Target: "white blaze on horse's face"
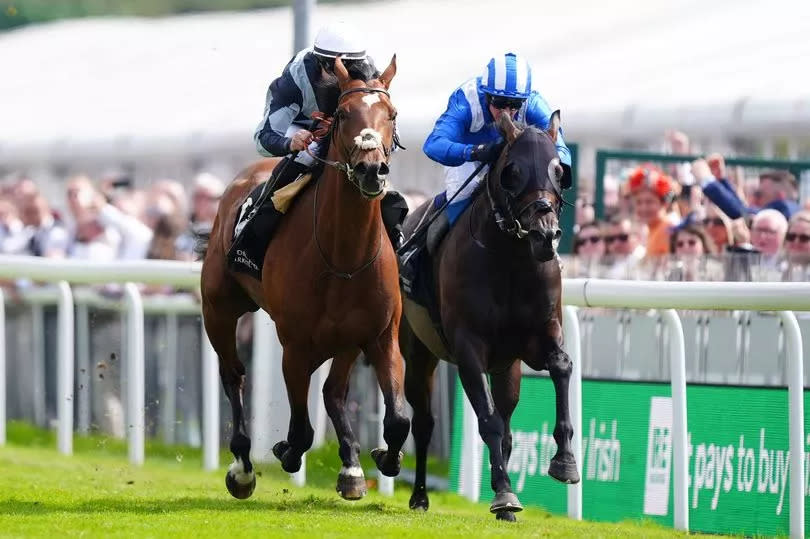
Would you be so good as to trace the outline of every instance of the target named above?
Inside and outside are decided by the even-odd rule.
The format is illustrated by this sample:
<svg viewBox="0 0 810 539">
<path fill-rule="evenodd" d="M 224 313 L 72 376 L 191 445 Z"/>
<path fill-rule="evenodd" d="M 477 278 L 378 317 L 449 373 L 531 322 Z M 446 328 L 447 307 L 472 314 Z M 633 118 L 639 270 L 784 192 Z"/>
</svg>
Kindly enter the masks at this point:
<svg viewBox="0 0 810 539">
<path fill-rule="evenodd" d="M 382 147 L 382 135 L 377 131 L 371 128 L 365 128 L 360 131 L 360 134 L 354 137 L 355 144 L 359 149 L 368 151 L 371 150 L 375 150 Z"/>
<path fill-rule="evenodd" d="M 372 93 L 362 96 L 362 100 L 369 108 L 380 101 L 380 100 L 379 96 L 375 93 Z"/>
</svg>

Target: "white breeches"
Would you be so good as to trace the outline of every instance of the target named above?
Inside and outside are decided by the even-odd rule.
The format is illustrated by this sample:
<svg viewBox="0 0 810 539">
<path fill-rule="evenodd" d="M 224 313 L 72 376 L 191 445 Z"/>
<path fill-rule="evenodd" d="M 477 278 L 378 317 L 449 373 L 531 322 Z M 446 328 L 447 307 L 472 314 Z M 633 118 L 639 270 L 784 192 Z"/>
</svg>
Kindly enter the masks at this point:
<svg viewBox="0 0 810 539">
<path fill-rule="evenodd" d="M 461 165 L 456 167 L 445 167 L 445 179 L 446 195 L 449 200 L 461 187 L 464 182 L 475 170 L 480 164 L 480 162 L 466 162 Z M 485 166 L 474 179 L 469 182 L 459 194 L 454 201 L 454 203 L 461 201 L 470 197 L 477 186 L 486 175 L 489 167 Z"/>
</svg>

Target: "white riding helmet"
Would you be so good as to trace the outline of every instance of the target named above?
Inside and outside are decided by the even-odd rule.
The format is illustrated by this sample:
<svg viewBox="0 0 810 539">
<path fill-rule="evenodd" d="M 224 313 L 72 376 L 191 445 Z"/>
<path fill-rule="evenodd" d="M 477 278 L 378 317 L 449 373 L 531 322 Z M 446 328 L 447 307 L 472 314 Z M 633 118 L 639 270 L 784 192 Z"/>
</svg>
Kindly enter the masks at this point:
<svg viewBox="0 0 810 539">
<path fill-rule="evenodd" d="M 314 53 L 320 56 L 333 59 L 340 55 L 345 60 L 362 60 L 366 58 L 366 47 L 355 37 L 359 34 L 343 23 L 335 23 L 330 25 L 323 27 L 318 31 L 314 43 Z"/>
</svg>

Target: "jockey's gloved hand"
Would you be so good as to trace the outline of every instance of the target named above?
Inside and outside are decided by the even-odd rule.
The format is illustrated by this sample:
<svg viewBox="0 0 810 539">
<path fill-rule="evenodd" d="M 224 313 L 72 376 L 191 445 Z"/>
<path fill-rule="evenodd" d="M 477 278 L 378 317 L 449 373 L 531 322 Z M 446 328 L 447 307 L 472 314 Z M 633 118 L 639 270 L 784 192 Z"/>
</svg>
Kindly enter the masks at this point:
<svg viewBox="0 0 810 539">
<path fill-rule="evenodd" d="M 478 161 L 488 163 L 494 163 L 499 158 L 504 146 L 504 140 L 491 143 L 478 145 L 473 148 L 470 155 L 472 161 Z"/>
</svg>

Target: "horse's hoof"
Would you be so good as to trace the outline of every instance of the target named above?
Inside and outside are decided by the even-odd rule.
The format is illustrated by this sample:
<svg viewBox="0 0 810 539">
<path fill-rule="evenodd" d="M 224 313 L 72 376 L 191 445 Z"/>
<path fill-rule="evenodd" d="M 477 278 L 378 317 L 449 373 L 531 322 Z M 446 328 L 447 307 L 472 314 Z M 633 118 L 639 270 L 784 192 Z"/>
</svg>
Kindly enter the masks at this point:
<svg viewBox="0 0 810 539">
<path fill-rule="evenodd" d="M 555 456 L 551 461 L 549 466 L 548 473 L 550 476 L 565 484 L 574 484 L 580 482 L 580 476 L 575 461 L 572 456 L 570 457 L 563 457 Z"/>
<path fill-rule="evenodd" d="M 255 473 L 252 472 L 248 473 L 240 472 L 236 473 L 231 468 L 226 474 L 225 483 L 229 492 L 234 498 L 241 499 L 247 499 L 253 494 L 256 484 L 256 480 Z"/>
<path fill-rule="evenodd" d="M 290 448 L 290 444 L 285 440 L 283 440 L 278 442 L 273 446 L 272 451 L 273 455 L 279 460 L 281 461 L 284 455 Z"/>
<path fill-rule="evenodd" d="M 274 445 L 272 451 L 274 455 L 280 462 L 283 470 L 288 473 L 295 473 L 299 471 L 302 464 L 302 460 L 300 456 L 296 459 L 291 458 L 292 449 L 290 445 L 287 441 L 280 441 Z"/>
<path fill-rule="evenodd" d="M 403 453 L 400 451 L 395 461 L 389 458 L 388 452 L 386 449 L 376 448 L 371 451 L 371 456 L 375 462 L 379 471 L 388 477 L 396 477 L 400 471 L 401 461 L 403 457 Z"/>
<path fill-rule="evenodd" d="M 511 512 L 518 512 L 524 510 L 516 495 L 511 490 L 497 493 L 490 507 L 490 512 L 498 514 L 497 513 L 502 511 Z"/>
<path fill-rule="evenodd" d="M 410 498 L 409 503 L 409 508 L 412 510 L 416 510 L 427 511 L 429 508 L 429 499 L 427 493 L 424 489 L 422 489 L 413 492 Z"/>
<path fill-rule="evenodd" d="M 338 477 L 336 490 L 343 499 L 350 500 L 357 500 L 361 499 L 367 494 L 367 490 L 365 478 L 362 470 L 359 466 L 350 468 L 345 474 L 342 470 Z"/>
<path fill-rule="evenodd" d="M 503 510 L 505 511 L 498 511 L 496 514 L 496 520 L 504 521 L 509 522 L 516 522 L 516 517 L 514 512 Z"/>
</svg>

